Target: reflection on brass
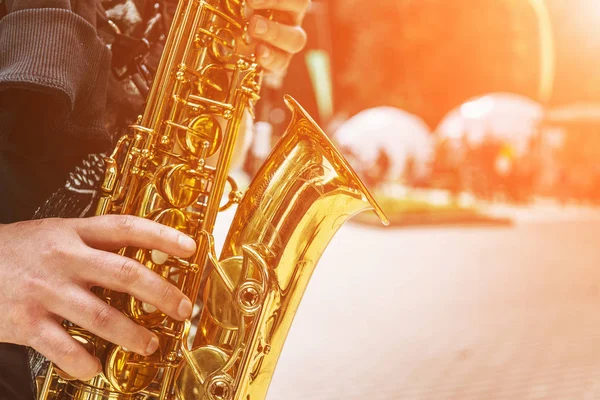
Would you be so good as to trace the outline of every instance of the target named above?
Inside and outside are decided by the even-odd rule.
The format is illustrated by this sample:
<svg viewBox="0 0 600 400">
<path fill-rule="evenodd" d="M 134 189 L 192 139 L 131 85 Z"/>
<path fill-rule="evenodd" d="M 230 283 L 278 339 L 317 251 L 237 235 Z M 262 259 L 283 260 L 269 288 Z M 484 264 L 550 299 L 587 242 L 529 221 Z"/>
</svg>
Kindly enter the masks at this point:
<svg viewBox="0 0 600 400">
<path fill-rule="evenodd" d="M 159 369 L 154 363 L 160 360 L 160 349 L 154 354 L 146 359 L 134 353 L 126 351 L 119 346 L 113 346 L 106 360 L 105 375 L 110 384 L 120 393 L 127 394 L 133 394 L 138 392 L 149 386 L 157 376 Z"/>
<path fill-rule="evenodd" d="M 181 399 L 240 400 L 265 398 L 279 356 L 296 311 L 314 268 L 330 240 L 347 219 L 364 210 L 374 209 L 385 223 L 385 217 L 362 183 L 325 135 L 293 99 L 285 98 L 293 114 L 290 126 L 258 173 L 240 204 L 226 240 L 220 260 L 209 277 L 203 293 L 204 304 L 192 352 L 199 371 L 198 375 L 208 377 L 196 383 L 204 388 L 199 391 L 190 391 L 190 379 L 177 381 L 181 391 L 190 395 Z M 215 371 L 212 359 L 200 357 L 210 348 L 224 349 L 228 357 L 224 366 Z M 209 390 L 216 382 L 220 382 L 223 376 L 232 384 L 216 395 Z M 184 362 L 184 370 L 191 368 Z"/>
<path fill-rule="evenodd" d="M 213 155 L 219 147 L 222 139 L 221 128 L 217 120 L 213 115 L 207 114 L 202 114 L 193 119 L 186 130 L 182 131 L 179 137 L 181 143 L 193 154 L 197 156 L 200 156 L 203 149 L 202 145 L 208 142 L 209 146 L 206 151 L 207 152 L 206 157 L 209 157 Z"/>
<path fill-rule="evenodd" d="M 247 25 L 243 1 L 231 0 L 180 1 L 179 4 L 144 114 L 108 157 L 105 181 L 97 213 L 138 215 L 168 225 L 196 239 L 198 252 L 187 260 L 166 256 L 150 249 L 124 248 L 119 253 L 134 259 L 176 286 L 191 299 L 198 299 L 205 264 L 212 269 L 202 294 L 205 306 L 200 315 L 196 337 L 190 338 L 192 321 L 178 322 L 161 313 L 159 305 L 146 305 L 126 294 L 98 289 L 99 296 L 139 324 L 153 331 L 159 338 L 160 350 L 150 357 L 141 357 L 75 326 L 68 330 L 100 360 L 104 371 L 88 382 L 73 381 L 51 365 L 39 392 L 39 400 L 140 400 L 151 399 L 264 400 L 283 344 L 308 281 L 324 249 L 343 222 L 360 211 L 373 209 L 385 224 L 385 216 L 368 191 L 322 131 L 292 98 L 285 98 L 292 112 L 292 123 L 243 196 L 228 171 L 244 115 L 252 110 L 260 89 L 261 71 L 242 43 Z M 215 254 L 213 234 L 217 214 L 237 203 L 238 208 L 220 258 Z M 218 158 L 215 166 L 208 166 L 205 160 L 213 154 Z"/>
</svg>

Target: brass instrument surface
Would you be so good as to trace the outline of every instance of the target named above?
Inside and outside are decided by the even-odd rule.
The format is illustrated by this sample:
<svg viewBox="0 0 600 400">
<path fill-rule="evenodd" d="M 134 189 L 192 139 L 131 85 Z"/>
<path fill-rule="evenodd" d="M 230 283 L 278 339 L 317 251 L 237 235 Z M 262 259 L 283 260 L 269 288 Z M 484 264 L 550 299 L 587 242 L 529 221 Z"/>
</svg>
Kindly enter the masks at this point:
<svg viewBox="0 0 600 400">
<path fill-rule="evenodd" d="M 202 389 L 186 376 L 194 373 L 184 370 L 185 379 L 179 385 L 184 399 L 264 399 L 281 351 L 303 294 L 314 269 L 327 245 L 344 222 L 361 211 L 373 209 L 384 223 L 388 223 L 386 217 L 354 172 L 326 136 L 296 102 L 288 97 L 286 101 L 293 114 L 292 120 L 286 132 L 260 170 L 240 203 L 224 245 L 220 260 L 209 278 L 204 291 L 204 305 L 193 349 L 196 374 L 202 377 Z M 217 382 L 225 382 L 224 391 L 217 390 Z M 208 354 L 214 355 L 207 363 L 201 359 Z M 214 354 L 214 349 L 219 349 L 219 355 Z"/>
<path fill-rule="evenodd" d="M 203 304 L 193 348 L 188 349 L 193 321 L 181 323 L 126 294 L 95 288 L 95 294 L 159 337 L 159 350 L 150 357 L 141 357 L 75 326 L 66 324 L 67 331 L 101 361 L 104 370 L 89 382 L 76 381 L 52 365 L 39 392 L 40 400 L 187 399 L 234 400 L 264 400 L 279 355 L 304 290 L 322 252 L 342 223 L 361 210 L 374 209 L 385 223 L 385 216 L 354 172 L 324 134 L 295 101 L 287 99 L 293 113 L 292 123 L 242 198 L 229 171 L 243 116 L 252 110 L 260 89 L 261 73 L 246 41 L 246 4 L 235 0 L 180 0 L 144 113 L 106 160 L 107 167 L 97 214 L 126 214 L 151 219 L 182 231 L 197 240 L 197 252 L 192 258 L 181 259 L 150 250 L 124 247 L 119 254 L 135 259 L 177 287 L 191 299 L 198 299 L 205 264 L 213 268 L 203 292 Z M 240 203 L 220 260 L 215 256 L 213 232 L 218 213 L 236 203 Z M 221 201 L 229 184 L 230 188 L 225 206 Z"/>
</svg>

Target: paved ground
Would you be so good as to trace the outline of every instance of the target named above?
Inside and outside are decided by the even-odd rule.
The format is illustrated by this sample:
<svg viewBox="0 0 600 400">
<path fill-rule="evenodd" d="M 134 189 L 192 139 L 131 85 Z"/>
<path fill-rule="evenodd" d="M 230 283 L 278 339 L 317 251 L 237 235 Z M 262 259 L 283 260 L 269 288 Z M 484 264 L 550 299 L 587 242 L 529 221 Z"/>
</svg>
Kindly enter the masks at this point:
<svg viewBox="0 0 600 400">
<path fill-rule="evenodd" d="M 552 222 L 542 222 L 545 218 L 524 218 L 511 228 L 432 228 L 385 230 L 348 225 L 340 232 L 326 252 L 312 279 L 283 352 L 269 395 L 268 400 L 360 400 L 529 399 L 581 400 L 600 399 L 600 217 L 576 213 L 568 218 L 550 218 Z"/>
</svg>

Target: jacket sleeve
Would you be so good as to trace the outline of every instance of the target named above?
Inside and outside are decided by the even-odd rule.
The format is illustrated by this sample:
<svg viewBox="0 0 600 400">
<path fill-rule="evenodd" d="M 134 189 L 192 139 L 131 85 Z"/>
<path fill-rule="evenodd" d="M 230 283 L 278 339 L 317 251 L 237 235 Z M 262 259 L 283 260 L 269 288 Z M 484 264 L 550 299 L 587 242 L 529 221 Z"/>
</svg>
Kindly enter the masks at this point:
<svg viewBox="0 0 600 400">
<path fill-rule="evenodd" d="M 95 11 L 94 2 L 89 0 L 78 0 L 78 3 L 87 2 L 89 7 L 79 7 L 83 10 L 78 13 L 72 11 L 68 0 L 17 0 L 8 4 L 8 14 L 0 20 L 0 96 L 7 97 L 8 93 L 25 92 L 29 95 L 44 94 L 44 98 L 52 102 L 51 107 L 62 115 L 55 115 L 53 125 L 58 139 L 62 137 L 81 142 L 85 141 L 106 142 L 108 137 L 104 127 L 104 111 L 106 103 L 106 91 L 110 60 L 110 52 L 97 35 L 96 29 L 89 20 Z M 0 131 L 0 144 L 3 136 L 6 142 L 10 133 Z"/>
<path fill-rule="evenodd" d="M 8 14 L 0 19 L 0 194 L 0 223 L 30 218 L 37 207 L 65 182 L 69 173 L 85 154 L 102 151 L 110 146 L 110 139 L 104 125 L 107 85 L 110 63 L 110 52 L 99 38 L 92 17 L 96 15 L 95 0 L 71 0 L 78 5 L 75 13 L 69 0 L 14 0 L 7 4 Z"/>
</svg>

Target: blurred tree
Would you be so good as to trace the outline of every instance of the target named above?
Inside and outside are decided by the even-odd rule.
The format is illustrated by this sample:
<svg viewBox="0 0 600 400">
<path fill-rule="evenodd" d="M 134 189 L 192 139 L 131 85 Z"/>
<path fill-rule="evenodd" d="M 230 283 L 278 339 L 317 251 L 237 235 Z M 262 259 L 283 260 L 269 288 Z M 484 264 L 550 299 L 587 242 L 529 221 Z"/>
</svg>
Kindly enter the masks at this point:
<svg viewBox="0 0 600 400">
<path fill-rule="evenodd" d="M 550 11 L 554 32 L 557 57 L 557 70 L 552 101 L 553 105 L 562 105 L 577 102 L 600 102 L 600 75 L 598 66 L 600 62 L 600 1 L 594 0 L 546 0 Z"/>
<path fill-rule="evenodd" d="M 471 97 L 493 91 L 508 91 L 535 97 L 537 93 L 539 68 L 537 24 L 533 10 L 525 0 L 381 0 L 374 2 L 366 2 L 358 0 L 333 0 L 332 4 L 334 27 L 333 31 L 335 96 L 338 111 L 353 114 L 363 109 L 381 105 L 395 106 L 423 117 L 433 128 L 448 111 Z"/>
</svg>

